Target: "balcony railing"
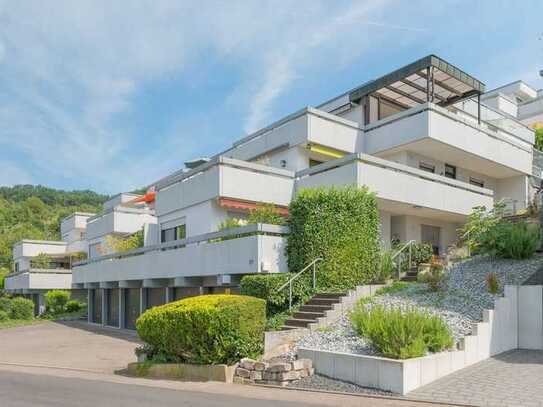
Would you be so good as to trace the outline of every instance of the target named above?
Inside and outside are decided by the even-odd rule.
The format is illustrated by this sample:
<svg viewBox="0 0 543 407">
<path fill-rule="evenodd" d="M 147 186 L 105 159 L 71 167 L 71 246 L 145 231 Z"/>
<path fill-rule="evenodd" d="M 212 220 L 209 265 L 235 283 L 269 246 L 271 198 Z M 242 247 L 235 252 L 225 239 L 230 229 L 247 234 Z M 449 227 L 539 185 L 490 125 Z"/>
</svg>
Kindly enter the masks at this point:
<svg viewBox="0 0 543 407">
<path fill-rule="evenodd" d="M 148 253 L 183 248 L 188 246 L 209 243 L 255 235 L 264 235 L 283 236 L 288 234 L 288 227 L 275 225 L 263 224 L 252 224 L 246 226 L 227 229 L 221 231 L 204 234 L 164 243 L 144 247 L 122 252 L 110 254 L 74 263 L 72 267 L 76 267 L 108 260 L 121 259 L 148 254 Z"/>
</svg>

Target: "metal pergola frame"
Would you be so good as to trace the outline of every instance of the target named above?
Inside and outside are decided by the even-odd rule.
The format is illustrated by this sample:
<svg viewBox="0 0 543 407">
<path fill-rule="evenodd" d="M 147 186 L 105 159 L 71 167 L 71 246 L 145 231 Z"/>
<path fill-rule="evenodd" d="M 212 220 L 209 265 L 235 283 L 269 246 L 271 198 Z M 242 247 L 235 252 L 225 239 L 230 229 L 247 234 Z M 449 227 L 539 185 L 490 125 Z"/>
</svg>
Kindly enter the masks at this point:
<svg viewBox="0 0 543 407">
<path fill-rule="evenodd" d="M 364 118 L 365 124 L 369 124 L 370 112 L 369 98 L 374 97 L 387 101 L 405 109 L 411 108 L 421 104 L 430 102 L 445 107 L 463 100 L 477 97 L 478 109 L 478 119 L 480 123 L 480 96 L 485 90 L 485 84 L 449 63 L 434 55 L 429 55 L 380 78 L 369 82 L 351 91 L 349 97 L 351 102 L 363 104 L 365 108 Z"/>
</svg>

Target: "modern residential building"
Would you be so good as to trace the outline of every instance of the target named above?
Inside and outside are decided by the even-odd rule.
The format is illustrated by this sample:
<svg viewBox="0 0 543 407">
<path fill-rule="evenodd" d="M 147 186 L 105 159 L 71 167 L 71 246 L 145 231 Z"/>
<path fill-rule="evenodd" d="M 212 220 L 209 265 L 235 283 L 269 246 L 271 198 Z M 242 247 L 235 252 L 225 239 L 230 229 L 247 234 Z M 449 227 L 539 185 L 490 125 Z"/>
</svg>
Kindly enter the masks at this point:
<svg viewBox="0 0 543 407">
<path fill-rule="evenodd" d="M 381 237 L 384 245 L 389 246 L 393 240 L 428 242 L 439 255 L 458 239 L 457 230 L 475 206 L 491 207 L 496 200 L 506 199 L 512 212 L 523 210 L 530 204 L 532 192 L 534 131 L 511 105 L 503 102 L 500 92 L 486 93 L 482 82 L 439 57 L 431 55 L 340 95 L 316 107 L 307 107 L 235 142 L 229 149 L 214 156 L 193 161 L 190 165 L 154 183 L 156 224 L 146 226 L 145 247 L 133 251 L 105 255 L 89 246 L 90 258 L 73 266 L 73 288 L 89 290 L 90 321 L 115 326 L 133 328 L 136 317 L 148 307 L 191 295 L 235 290 L 242 276 L 251 273 L 272 273 L 288 271 L 284 254 L 286 228 L 267 225 L 249 225 L 240 229 L 219 231 L 219 225 L 230 217 L 244 218 L 251 209 L 270 203 L 286 214 L 290 200 L 302 189 L 310 187 L 352 185 L 366 186 L 377 195 L 381 221 Z M 511 92 L 525 103 L 524 86 Z M 90 240 L 92 217 L 87 225 Z M 107 216 L 107 210 L 94 219 Z"/>
<path fill-rule="evenodd" d="M 87 249 L 87 244 L 85 232 L 87 219 L 95 215 L 90 213 L 76 212 L 61 221 L 60 225 L 62 241 L 23 240 L 16 243 L 13 249 L 13 272 L 5 278 L 5 291 L 11 294 L 22 295 L 32 299 L 35 304 L 35 313 L 40 315 L 45 309 L 44 293 L 53 289 L 71 290 L 73 298 L 86 301 L 87 294 L 84 290 L 72 290 L 72 274 L 71 266 L 74 261 L 86 257 Z"/>
</svg>

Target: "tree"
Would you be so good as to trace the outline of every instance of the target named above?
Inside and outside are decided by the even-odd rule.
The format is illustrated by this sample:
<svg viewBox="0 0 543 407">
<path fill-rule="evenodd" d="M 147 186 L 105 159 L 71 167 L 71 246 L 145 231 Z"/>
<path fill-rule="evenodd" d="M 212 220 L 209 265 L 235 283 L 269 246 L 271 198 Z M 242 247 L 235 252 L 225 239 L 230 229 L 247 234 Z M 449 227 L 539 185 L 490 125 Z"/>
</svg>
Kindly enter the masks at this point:
<svg viewBox="0 0 543 407">
<path fill-rule="evenodd" d="M 543 128 L 537 128 L 539 129 L 535 129 L 535 148 L 541 151 L 543 151 Z"/>
</svg>

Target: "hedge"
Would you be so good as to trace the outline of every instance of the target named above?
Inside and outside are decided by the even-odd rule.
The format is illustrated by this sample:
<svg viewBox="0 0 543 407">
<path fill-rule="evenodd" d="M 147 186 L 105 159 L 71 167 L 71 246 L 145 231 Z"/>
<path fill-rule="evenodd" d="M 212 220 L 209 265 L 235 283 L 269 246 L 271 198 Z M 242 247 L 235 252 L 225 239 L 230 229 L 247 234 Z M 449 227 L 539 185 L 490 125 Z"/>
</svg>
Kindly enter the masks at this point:
<svg viewBox="0 0 543 407">
<path fill-rule="evenodd" d="M 253 275 L 247 275 L 241 278 L 240 290 L 242 295 L 252 296 L 266 300 L 266 307 L 268 317 L 284 311 L 288 309 L 289 301 L 289 291 L 288 287 L 284 288 L 280 293 L 278 289 L 288 281 L 294 274 L 290 273 L 277 273 L 279 274 Z M 305 282 L 298 279 L 293 284 L 293 303 L 299 303 L 309 298 L 311 293 L 311 285 L 305 284 Z"/>
<path fill-rule="evenodd" d="M 150 309 L 140 316 L 136 323 L 137 332 L 141 339 L 149 345 L 152 350 L 152 354 L 162 361 L 169 362 L 200 364 L 232 364 L 244 357 L 257 357 L 262 351 L 265 320 L 265 301 L 256 298 L 236 295 L 205 295 L 185 299 Z"/>
<path fill-rule="evenodd" d="M 21 297 L 16 297 L 11 300 L 11 311 L 10 315 L 11 319 L 29 320 L 34 318 L 34 304 L 32 300 Z"/>
<path fill-rule="evenodd" d="M 302 190 L 290 204 L 288 224 L 290 231 L 287 242 L 287 253 L 289 269 L 293 272 L 299 271 L 317 257 L 325 259 L 318 266 L 317 290 L 342 292 L 361 284 L 373 282 L 378 271 L 380 252 L 380 221 L 376 197 L 364 187 L 349 186 L 340 188 L 322 188 Z M 311 272 L 304 276 L 306 284 L 310 284 Z"/>
<path fill-rule="evenodd" d="M 55 290 L 48 291 L 45 295 L 46 309 L 48 313 L 55 314 L 59 314 L 65 311 L 67 304 L 70 298 L 70 292 L 66 290 L 55 289 Z"/>
</svg>

